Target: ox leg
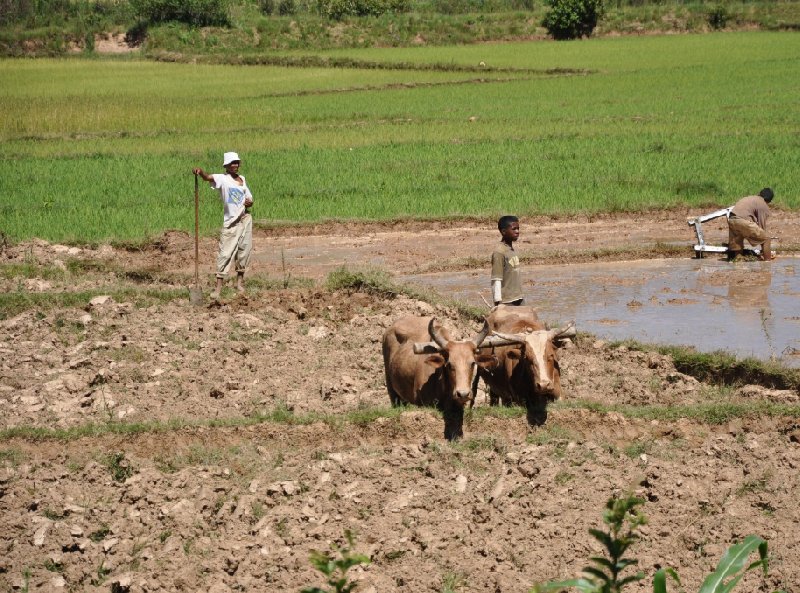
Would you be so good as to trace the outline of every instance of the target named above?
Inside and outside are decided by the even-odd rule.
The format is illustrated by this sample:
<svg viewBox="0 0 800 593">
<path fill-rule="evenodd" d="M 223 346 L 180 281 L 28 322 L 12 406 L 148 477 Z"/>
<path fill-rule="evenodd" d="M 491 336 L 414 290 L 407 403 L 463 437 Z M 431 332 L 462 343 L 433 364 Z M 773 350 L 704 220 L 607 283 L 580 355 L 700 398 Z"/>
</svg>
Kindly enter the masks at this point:
<svg viewBox="0 0 800 593">
<path fill-rule="evenodd" d="M 473 407 L 477 396 L 477 392 L 479 379 L 479 373 L 475 373 L 472 383 L 471 390 L 471 395 L 470 408 Z"/>
<path fill-rule="evenodd" d="M 407 405 L 407 402 L 403 401 L 394 391 L 389 393 L 391 405 L 393 407 L 399 407 Z"/>
<path fill-rule="evenodd" d="M 489 405 L 492 406 L 497 406 L 499 405 L 501 401 L 501 397 L 498 395 L 489 387 L 488 398 L 489 396 Z"/>
<path fill-rule="evenodd" d="M 387 382 L 387 390 L 389 395 L 390 401 L 392 407 L 398 407 L 404 404 L 404 402 L 399 396 L 396 391 L 392 388 L 391 384 Z"/>
<path fill-rule="evenodd" d="M 540 396 L 534 395 L 526 399 L 526 414 L 529 425 L 534 426 L 540 426 L 546 423 L 547 415 L 547 398 Z"/>
<path fill-rule="evenodd" d="M 488 381 L 484 377 L 484 385 L 489 401 L 489 406 L 499 406 L 501 399 L 501 397 L 494 393 Z M 473 380 L 472 389 L 472 401 L 470 407 L 473 406 L 477 396 L 478 383 L 481 376 L 480 372 L 476 374 Z"/>
<path fill-rule="evenodd" d="M 463 425 L 464 409 L 460 405 L 450 402 L 443 407 L 443 413 L 445 425 L 444 430 L 444 437 L 449 441 L 453 441 L 458 440 L 463 437 Z"/>
</svg>

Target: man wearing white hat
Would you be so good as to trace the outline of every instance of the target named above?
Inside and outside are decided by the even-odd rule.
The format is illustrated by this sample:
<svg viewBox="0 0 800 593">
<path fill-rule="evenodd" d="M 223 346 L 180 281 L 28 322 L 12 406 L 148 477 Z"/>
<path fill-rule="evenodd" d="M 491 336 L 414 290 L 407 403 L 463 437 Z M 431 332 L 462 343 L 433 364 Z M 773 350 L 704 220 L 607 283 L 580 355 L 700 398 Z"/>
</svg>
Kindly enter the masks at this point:
<svg viewBox="0 0 800 593">
<path fill-rule="evenodd" d="M 248 264 L 252 248 L 252 218 L 248 211 L 253 202 L 253 197 L 246 183 L 245 178 L 238 173 L 241 161 L 237 152 L 225 152 L 223 159 L 225 174 L 207 174 L 200 168 L 194 168 L 192 172 L 211 184 L 212 189 L 217 190 L 224 207 L 223 226 L 221 231 L 216 272 L 216 287 L 210 296 L 214 299 L 219 298 L 223 283 L 231 267 L 235 265 L 237 280 L 236 288 L 239 293 L 244 293 L 244 274 Z"/>
</svg>

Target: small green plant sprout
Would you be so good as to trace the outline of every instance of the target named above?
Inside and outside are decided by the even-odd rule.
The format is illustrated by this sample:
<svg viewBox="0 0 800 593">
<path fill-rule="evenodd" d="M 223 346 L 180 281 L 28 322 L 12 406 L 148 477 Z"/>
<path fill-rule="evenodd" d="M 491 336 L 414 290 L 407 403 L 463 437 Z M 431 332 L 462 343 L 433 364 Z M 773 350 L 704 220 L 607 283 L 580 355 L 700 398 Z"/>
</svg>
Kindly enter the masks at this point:
<svg viewBox="0 0 800 593">
<path fill-rule="evenodd" d="M 310 563 L 327 577 L 327 583 L 332 589 L 324 589 L 317 587 L 307 587 L 302 589 L 300 593 L 349 593 L 355 589 L 357 583 L 348 581 L 347 571 L 354 566 L 370 563 L 370 559 L 365 555 L 353 553 L 354 539 L 353 534 L 347 529 L 344 533 L 348 543 L 343 548 L 334 543 L 331 547 L 334 554 L 313 550 L 310 557 Z"/>
<path fill-rule="evenodd" d="M 285 255 L 285 252 L 282 248 L 281 253 L 281 262 L 283 277 L 282 285 L 284 289 L 288 289 L 291 283 L 291 272 L 288 268 Z"/>
<path fill-rule="evenodd" d="M 543 593 L 571 588 L 575 588 L 584 593 L 619 593 L 626 584 L 644 579 L 644 574 L 640 572 L 622 577 L 621 573 L 628 567 L 638 564 L 637 560 L 624 557 L 629 547 L 639 539 L 638 528 L 646 523 L 646 519 L 636 508 L 645 501 L 632 495 L 621 498 L 611 498 L 606 504 L 606 509 L 602 518 L 609 528 L 607 532 L 596 529 L 589 529 L 590 534 L 604 546 L 608 557 L 593 557 L 589 559 L 595 564 L 584 568 L 585 577 L 581 578 L 557 582 L 551 582 L 535 586 L 530 592 L 535 593 Z"/>
<path fill-rule="evenodd" d="M 124 453 L 120 452 L 116 452 L 106 456 L 103 461 L 106 466 L 109 470 L 114 480 L 118 482 L 123 482 L 133 474 L 133 469 L 130 464 L 130 463 L 125 457 Z"/>
<path fill-rule="evenodd" d="M 728 593 L 734 589 L 746 572 L 761 567 L 765 576 L 767 576 L 768 568 L 767 542 L 758 536 L 749 535 L 742 542 L 732 545 L 723 555 L 715 571 L 706 578 L 701 586 L 699 593 Z M 675 580 L 679 588 L 681 588 L 680 580 L 675 570 L 667 568 L 662 568 L 655 574 L 653 582 L 653 593 L 667 593 L 667 575 Z M 759 559 L 748 564 L 750 555 L 758 549 Z"/>
</svg>

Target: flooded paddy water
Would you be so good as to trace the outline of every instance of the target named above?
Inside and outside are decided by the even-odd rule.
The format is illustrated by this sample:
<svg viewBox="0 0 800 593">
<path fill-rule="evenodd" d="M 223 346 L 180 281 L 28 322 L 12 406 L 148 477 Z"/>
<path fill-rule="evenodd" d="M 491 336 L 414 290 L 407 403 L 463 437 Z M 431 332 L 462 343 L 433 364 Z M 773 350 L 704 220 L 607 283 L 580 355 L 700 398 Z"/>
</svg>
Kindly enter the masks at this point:
<svg viewBox="0 0 800 593">
<path fill-rule="evenodd" d="M 670 259 L 618 262 L 598 262 L 583 264 L 530 266 L 522 272 L 526 303 L 537 307 L 542 318 L 552 324 L 574 319 L 578 329 L 608 340 L 634 339 L 642 342 L 690 346 L 706 352 L 723 349 L 739 356 L 781 360 L 788 365 L 800 368 L 800 258 L 783 257 L 771 262 L 738 262 L 731 264 L 717 257 L 702 259 Z M 404 276 L 398 280 L 433 288 L 442 295 L 478 305 L 489 298 L 488 269 Z"/>
<path fill-rule="evenodd" d="M 800 368 L 800 257 L 794 256 L 800 235 L 800 214 L 784 211 L 776 215 L 772 232 L 781 239 L 778 259 L 772 262 L 742 261 L 730 264 L 717 254 L 694 260 L 691 249 L 696 237 L 685 221 L 699 212 L 652 212 L 645 218 L 622 214 L 594 219 L 582 218 L 525 220 L 525 233 L 516 246 L 522 256 L 541 263 L 523 264 L 524 290 L 529 302 L 539 308 L 542 318 L 552 323 L 575 319 L 578 329 L 608 340 L 633 339 L 648 343 L 693 346 L 702 351 L 726 350 L 740 357 L 775 358 Z M 393 225 L 335 226 L 315 228 L 307 236 L 284 233 L 266 234 L 256 238 L 253 258 L 258 271 L 272 276 L 322 279 L 337 267 L 384 269 L 397 281 L 431 288 L 440 294 L 480 306 L 489 298 L 489 256 L 498 238 L 492 224 L 461 223 L 410 223 Z M 604 254 L 631 248 L 650 248 L 661 245 L 686 247 L 686 258 L 634 258 L 630 261 L 613 261 Z M 707 241 L 718 246 L 728 237 L 726 227 L 718 221 L 704 227 Z M 427 272 L 425 267 L 434 264 L 444 272 Z M 213 261 L 213 246 L 209 243 L 208 262 Z M 586 263 L 587 253 L 597 258 Z"/>
</svg>

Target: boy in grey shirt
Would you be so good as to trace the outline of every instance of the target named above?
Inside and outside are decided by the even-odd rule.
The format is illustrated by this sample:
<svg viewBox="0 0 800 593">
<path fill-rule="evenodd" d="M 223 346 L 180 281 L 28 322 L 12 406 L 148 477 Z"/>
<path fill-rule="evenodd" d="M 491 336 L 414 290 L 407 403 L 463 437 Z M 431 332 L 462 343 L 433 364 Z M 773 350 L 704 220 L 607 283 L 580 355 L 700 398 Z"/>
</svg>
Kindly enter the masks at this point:
<svg viewBox="0 0 800 593">
<path fill-rule="evenodd" d="M 495 306 L 500 304 L 515 305 L 523 305 L 523 299 L 519 268 L 520 262 L 512 244 L 518 240 L 520 232 L 518 217 L 509 215 L 500 218 L 498 222 L 498 228 L 501 234 L 501 240 L 492 253 L 492 266 L 491 277 L 492 297 Z"/>
</svg>

